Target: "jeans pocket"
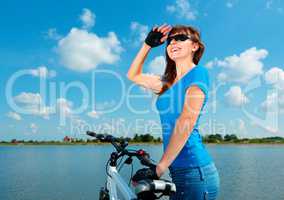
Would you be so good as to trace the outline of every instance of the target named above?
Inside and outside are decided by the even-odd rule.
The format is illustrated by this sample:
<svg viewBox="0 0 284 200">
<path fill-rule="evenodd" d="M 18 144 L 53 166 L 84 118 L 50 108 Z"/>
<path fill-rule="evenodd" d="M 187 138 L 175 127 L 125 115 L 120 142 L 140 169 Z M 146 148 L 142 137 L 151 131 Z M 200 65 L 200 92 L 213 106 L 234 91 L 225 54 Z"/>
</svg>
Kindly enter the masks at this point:
<svg viewBox="0 0 284 200">
<path fill-rule="evenodd" d="M 186 187 L 185 189 L 184 184 L 176 183 L 175 182 L 176 186 L 176 191 L 175 193 L 171 195 L 169 199 L 172 200 L 184 200 L 186 199 L 185 195 Z"/>
<path fill-rule="evenodd" d="M 209 200 L 209 195 L 208 191 L 205 191 L 204 194 L 204 198 L 203 196 L 204 200 Z"/>
</svg>

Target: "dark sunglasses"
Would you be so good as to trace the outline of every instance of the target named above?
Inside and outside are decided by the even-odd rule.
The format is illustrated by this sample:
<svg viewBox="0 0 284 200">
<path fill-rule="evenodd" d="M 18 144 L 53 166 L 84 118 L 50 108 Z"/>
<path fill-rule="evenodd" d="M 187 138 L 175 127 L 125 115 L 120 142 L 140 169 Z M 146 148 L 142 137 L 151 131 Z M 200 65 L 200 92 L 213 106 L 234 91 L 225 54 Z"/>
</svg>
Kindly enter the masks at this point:
<svg viewBox="0 0 284 200">
<path fill-rule="evenodd" d="M 186 41 L 188 39 L 192 40 L 191 39 L 193 38 L 185 34 L 176 34 L 178 35 L 171 36 L 167 38 L 167 45 L 169 45 L 173 39 L 176 41 Z"/>
</svg>

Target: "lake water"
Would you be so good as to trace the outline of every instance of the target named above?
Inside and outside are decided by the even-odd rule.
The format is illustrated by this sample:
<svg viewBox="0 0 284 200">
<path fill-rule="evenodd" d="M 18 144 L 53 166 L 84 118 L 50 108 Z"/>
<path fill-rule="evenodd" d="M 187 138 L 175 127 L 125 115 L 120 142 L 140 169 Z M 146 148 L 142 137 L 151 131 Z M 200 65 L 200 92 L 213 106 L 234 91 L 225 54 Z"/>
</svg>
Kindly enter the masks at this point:
<svg viewBox="0 0 284 200">
<path fill-rule="evenodd" d="M 74 146 L 0 146 L 0 200 L 94 200 L 98 199 L 98 191 L 103 184 L 105 179 L 105 164 L 110 152 L 113 150 L 112 146 L 106 145 L 78 145 Z M 221 189 L 218 200 L 277 200 L 284 199 L 284 145 L 206 145 L 213 158 L 219 171 L 221 182 Z M 150 152 L 153 159 L 159 160 L 162 153 L 162 145 L 137 145 L 132 148 L 142 148 Z M 131 170 L 130 166 L 127 166 L 121 171 L 127 182 Z M 134 169 L 139 165 L 136 161 Z"/>
</svg>

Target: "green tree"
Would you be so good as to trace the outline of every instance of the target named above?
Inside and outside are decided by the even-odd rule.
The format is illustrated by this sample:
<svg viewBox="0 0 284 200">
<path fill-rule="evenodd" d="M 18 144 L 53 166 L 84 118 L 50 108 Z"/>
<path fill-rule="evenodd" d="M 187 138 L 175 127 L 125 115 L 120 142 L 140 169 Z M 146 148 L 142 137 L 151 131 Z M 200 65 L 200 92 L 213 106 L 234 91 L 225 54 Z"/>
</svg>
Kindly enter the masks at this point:
<svg viewBox="0 0 284 200">
<path fill-rule="evenodd" d="M 238 141 L 238 137 L 234 134 L 228 135 L 228 134 L 224 136 L 224 140 L 227 141 Z"/>
<path fill-rule="evenodd" d="M 154 137 L 152 135 L 148 134 L 143 134 L 145 135 L 141 135 L 141 141 L 144 142 L 153 142 L 154 141 Z"/>
<path fill-rule="evenodd" d="M 211 135 L 207 135 L 202 139 L 206 142 L 211 143 L 219 143 L 223 141 L 223 138 L 221 134 L 212 134 Z"/>
</svg>

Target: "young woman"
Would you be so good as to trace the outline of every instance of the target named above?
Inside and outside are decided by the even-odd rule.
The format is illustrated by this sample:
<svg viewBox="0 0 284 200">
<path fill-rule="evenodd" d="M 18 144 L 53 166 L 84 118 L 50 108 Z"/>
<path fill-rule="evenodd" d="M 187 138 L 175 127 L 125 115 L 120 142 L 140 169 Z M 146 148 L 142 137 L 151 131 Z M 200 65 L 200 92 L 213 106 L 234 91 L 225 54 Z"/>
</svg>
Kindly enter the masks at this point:
<svg viewBox="0 0 284 200">
<path fill-rule="evenodd" d="M 198 64 L 201 58 L 205 48 L 201 40 L 199 32 L 193 27 L 180 25 L 172 27 L 165 24 L 151 30 L 137 55 L 133 61 L 127 75 L 130 80 L 151 90 L 158 95 L 156 105 L 159 112 L 162 127 L 164 152 L 162 157 L 156 168 L 156 174 L 159 178 L 169 167 L 171 177 L 177 188 L 177 192 L 170 199 L 211 200 L 216 199 L 219 189 L 219 177 L 218 172 L 212 159 L 202 142 L 201 136 L 198 130 L 198 121 L 208 97 L 208 73 L 206 68 Z M 143 74 L 142 68 L 147 55 L 151 49 L 164 43 L 167 40 L 166 53 L 166 68 L 163 76 Z"/>
</svg>

